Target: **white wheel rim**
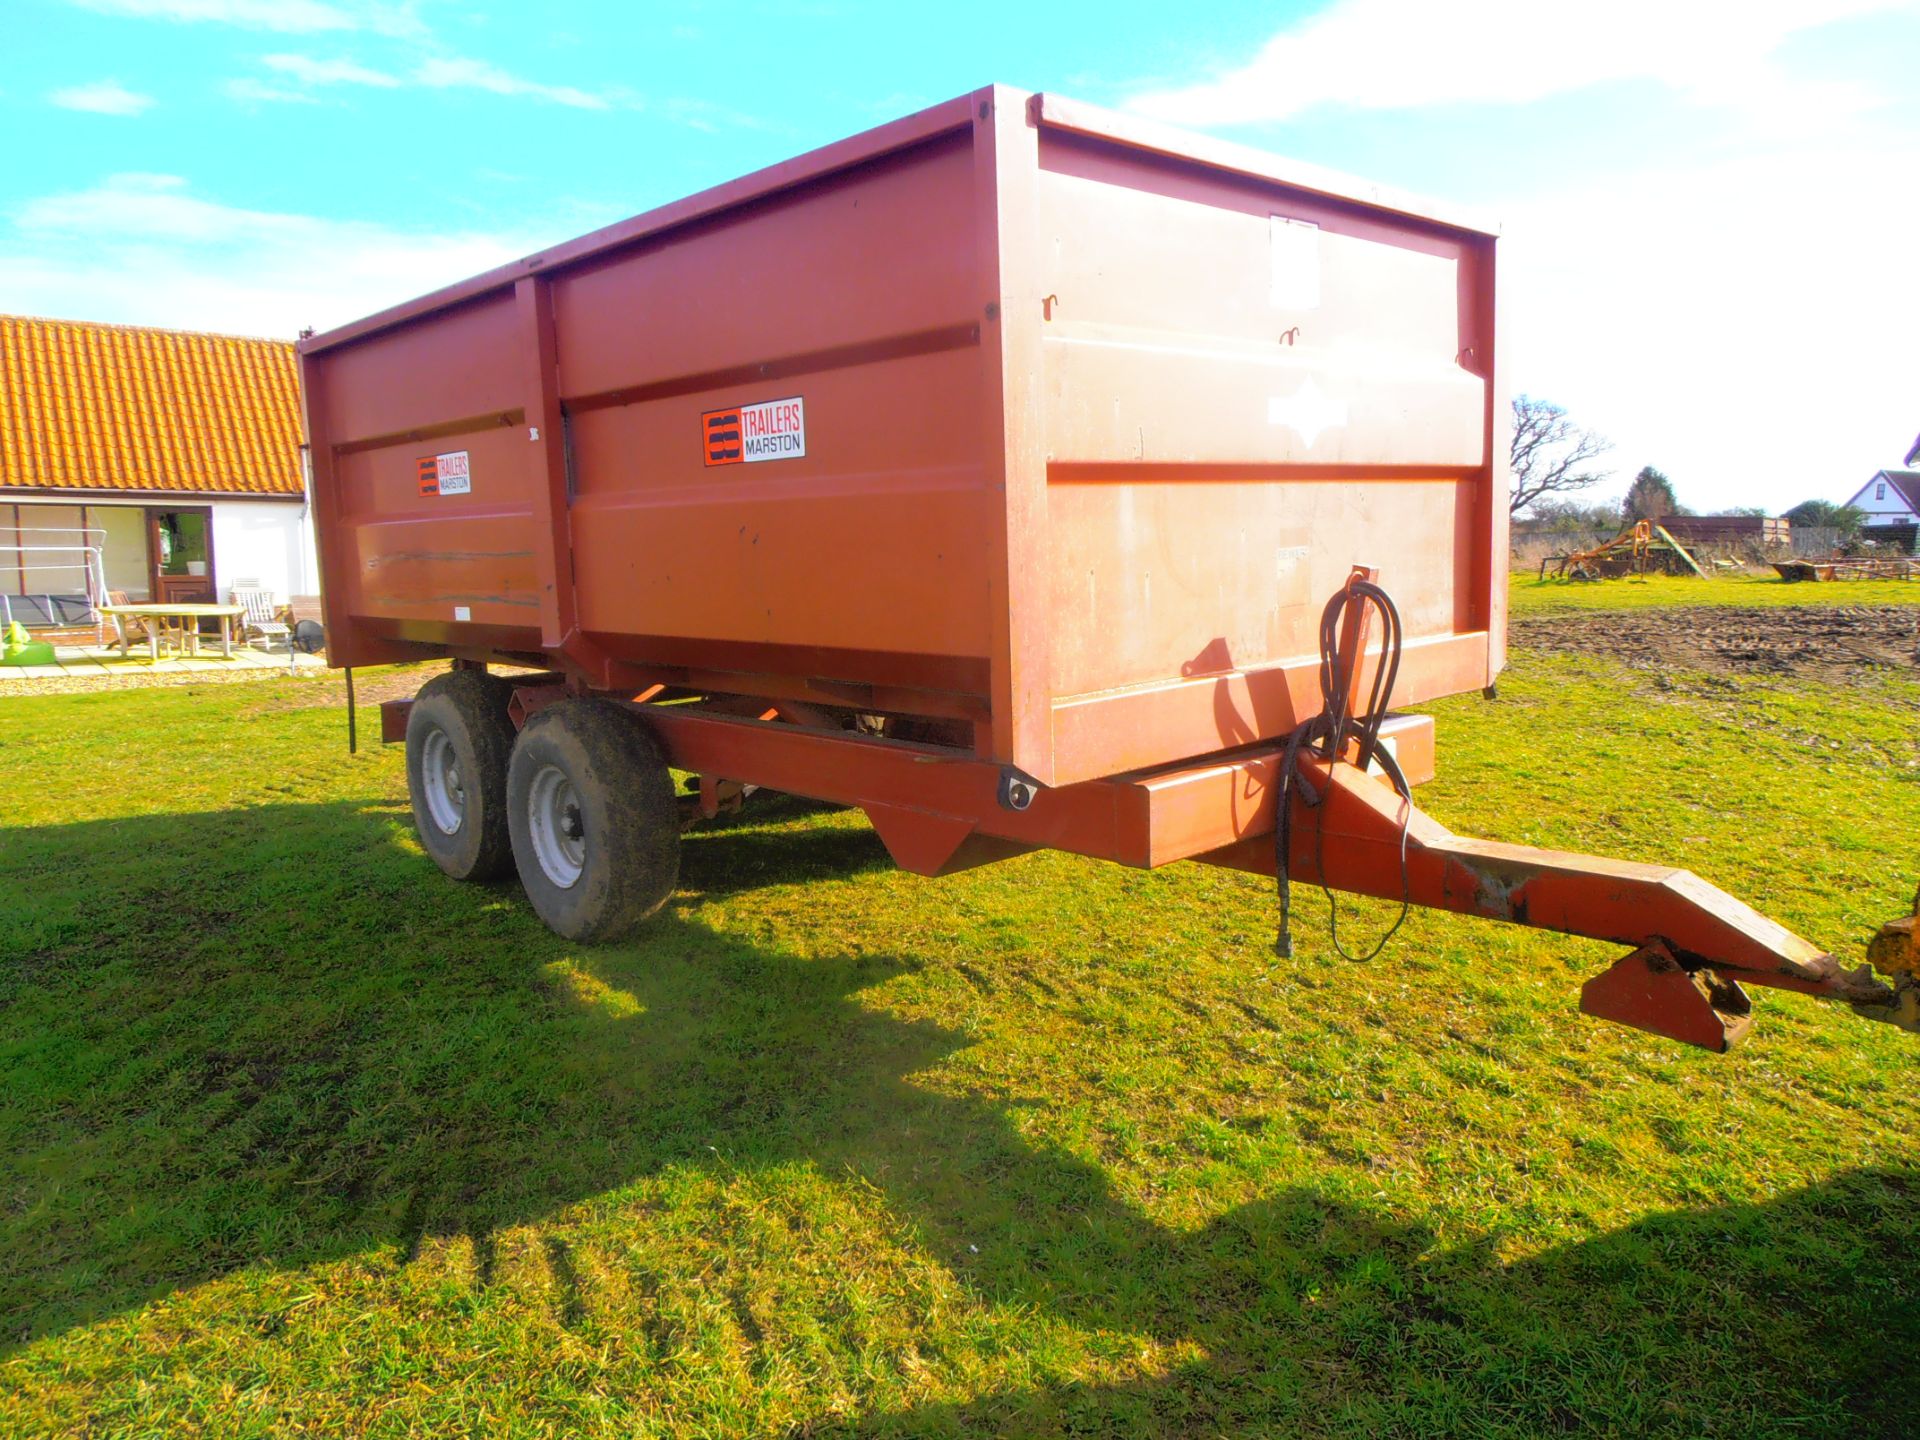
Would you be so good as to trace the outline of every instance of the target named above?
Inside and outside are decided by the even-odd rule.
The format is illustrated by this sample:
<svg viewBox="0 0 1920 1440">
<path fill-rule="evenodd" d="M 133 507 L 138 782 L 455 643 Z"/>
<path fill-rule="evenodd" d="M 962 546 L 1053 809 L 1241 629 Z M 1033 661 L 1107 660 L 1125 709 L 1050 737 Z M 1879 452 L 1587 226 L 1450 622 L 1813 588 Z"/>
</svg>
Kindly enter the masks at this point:
<svg viewBox="0 0 1920 1440">
<path fill-rule="evenodd" d="M 547 764 L 534 776 L 528 792 L 528 830 L 535 857 L 546 877 L 559 888 L 570 888 L 580 879 L 586 856 L 584 821 L 575 786 L 560 768 Z"/>
<path fill-rule="evenodd" d="M 421 764 L 421 781 L 429 819 L 441 833 L 451 836 L 461 828 L 465 807 L 464 781 L 453 744 L 445 731 L 435 728 L 428 733 L 423 748 Z"/>
</svg>

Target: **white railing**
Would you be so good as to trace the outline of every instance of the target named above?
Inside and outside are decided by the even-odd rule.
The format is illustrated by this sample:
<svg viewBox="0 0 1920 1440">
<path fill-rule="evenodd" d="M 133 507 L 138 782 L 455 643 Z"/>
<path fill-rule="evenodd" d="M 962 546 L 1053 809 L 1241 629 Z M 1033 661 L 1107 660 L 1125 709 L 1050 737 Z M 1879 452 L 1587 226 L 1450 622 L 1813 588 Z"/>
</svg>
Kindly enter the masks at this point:
<svg viewBox="0 0 1920 1440">
<path fill-rule="evenodd" d="M 14 621 L 11 599 L 41 598 L 49 623 L 61 617 L 56 606 L 56 593 L 62 597 L 71 592 L 28 588 L 25 573 L 32 571 L 81 572 L 87 614 L 81 622 L 93 624 L 98 642 L 104 644 L 105 619 L 100 608 L 108 602 L 104 572 L 104 530 L 70 527 L 40 529 L 14 529 L 16 544 L 0 546 L 0 553 L 12 552 L 14 564 L 8 567 L 0 560 L 0 568 L 14 569 L 19 589 L 12 594 L 0 589 L 0 627 Z M 26 535 L 56 535 L 81 536 L 82 544 L 21 544 Z M 26 560 L 27 556 L 61 555 L 69 558 L 58 560 Z"/>
</svg>

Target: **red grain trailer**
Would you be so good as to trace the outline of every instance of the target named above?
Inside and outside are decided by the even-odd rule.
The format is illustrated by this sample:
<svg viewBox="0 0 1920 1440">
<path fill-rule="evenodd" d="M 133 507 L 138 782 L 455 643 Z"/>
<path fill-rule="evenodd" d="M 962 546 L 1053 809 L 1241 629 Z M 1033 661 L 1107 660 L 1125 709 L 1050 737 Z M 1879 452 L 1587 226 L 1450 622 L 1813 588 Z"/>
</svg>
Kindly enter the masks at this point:
<svg viewBox="0 0 1920 1440">
<path fill-rule="evenodd" d="M 1747 1023 L 1741 978 L 1891 1010 L 1914 999 L 1829 957 L 1683 872 L 1459 840 L 1414 810 L 1406 788 L 1432 771 L 1432 723 L 1384 708 L 1492 685 L 1503 663 L 1507 505 L 1495 339 L 1495 237 L 1470 218 L 1317 170 L 1039 95 L 992 88 L 946 103 L 301 343 L 331 662 L 350 666 L 451 656 L 456 670 L 383 711 L 384 735 L 404 739 L 421 843 L 455 879 L 517 871 L 543 920 L 576 939 L 612 937 L 658 907 L 673 888 L 683 812 L 711 814 L 757 786 L 863 807 L 898 863 L 934 875 L 1046 845 L 1144 867 L 1200 859 L 1379 895 L 1624 942 L 1634 953 L 1586 988 L 1587 1010 L 1721 1048 Z M 699 777 L 691 795 L 675 796 L 669 765 Z"/>
</svg>

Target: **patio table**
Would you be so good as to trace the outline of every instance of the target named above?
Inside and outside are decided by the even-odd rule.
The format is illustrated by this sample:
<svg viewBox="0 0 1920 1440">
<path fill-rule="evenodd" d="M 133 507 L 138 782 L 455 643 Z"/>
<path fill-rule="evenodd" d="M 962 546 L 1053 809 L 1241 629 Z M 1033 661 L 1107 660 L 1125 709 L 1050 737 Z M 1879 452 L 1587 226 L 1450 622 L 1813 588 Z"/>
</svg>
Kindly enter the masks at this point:
<svg viewBox="0 0 1920 1440">
<path fill-rule="evenodd" d="M 200 638 L 197 621 L 208 617 L 220 620 L 220 641 L 223 658 L 232 658 L 234 632 L 245 612 L 242 605 L 206 603 L 143 603 L 100 605 L 102 616 L 146 619 L 151 660 L 159 660 L 162 635 L 177 643 L 178 653 L 198 655 Z M 121 624 L 118 628 L 121 654 L 128 655 L 129 643 L 127 627 Z"/>
</svg>

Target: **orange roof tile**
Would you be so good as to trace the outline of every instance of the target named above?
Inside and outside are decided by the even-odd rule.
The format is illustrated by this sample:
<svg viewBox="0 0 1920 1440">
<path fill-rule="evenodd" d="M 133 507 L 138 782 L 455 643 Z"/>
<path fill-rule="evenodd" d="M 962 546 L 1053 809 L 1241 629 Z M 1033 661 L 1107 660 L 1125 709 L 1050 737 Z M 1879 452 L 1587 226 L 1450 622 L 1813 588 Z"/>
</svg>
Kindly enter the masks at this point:
<svg viewBox="0 0 1920 1440">
<path fill-rule="evenodd" d="M 0 315 L 0 488 L 230 493 L 301 495 L 301 414 L 293 344 L 284 341 Z"/>
</svg>

